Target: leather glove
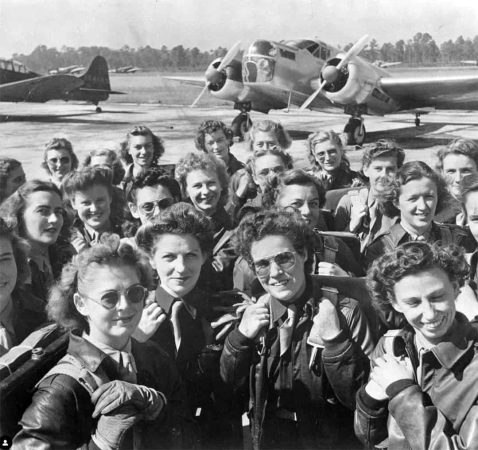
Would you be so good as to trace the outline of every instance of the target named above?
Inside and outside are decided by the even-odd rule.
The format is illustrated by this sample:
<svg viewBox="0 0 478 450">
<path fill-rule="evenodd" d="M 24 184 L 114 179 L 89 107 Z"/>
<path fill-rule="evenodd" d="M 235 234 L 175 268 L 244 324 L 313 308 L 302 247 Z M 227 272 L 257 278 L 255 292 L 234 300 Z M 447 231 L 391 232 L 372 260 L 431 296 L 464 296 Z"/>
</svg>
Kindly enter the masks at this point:
<svg viewBox="0 0 478 450">
<path fill-rule="evenodd" d="M 96 445 L 103 450 L 114 450 L 119 449 L 126 433 L 140 418 L 136 409 L 133 405 L 126 405 L 119 408 L 113 413 L 105 415 L 102 415 L 98 421 L 95 432 L 92 438 Z"/>
<path fill-rule="evenodd" d="M 134 384 L 118 380 L 114 380 L 100 386 L 92 395 L 91 399 L 95 407 L 93 414 L 93 418 L 103 415 L 107 415 L 121 406 L 131 405 L 143 420 L 153 420 L 157 418 L 167 403 L 165 396 L 157 390 L 141 385 Z"/>
</svg>

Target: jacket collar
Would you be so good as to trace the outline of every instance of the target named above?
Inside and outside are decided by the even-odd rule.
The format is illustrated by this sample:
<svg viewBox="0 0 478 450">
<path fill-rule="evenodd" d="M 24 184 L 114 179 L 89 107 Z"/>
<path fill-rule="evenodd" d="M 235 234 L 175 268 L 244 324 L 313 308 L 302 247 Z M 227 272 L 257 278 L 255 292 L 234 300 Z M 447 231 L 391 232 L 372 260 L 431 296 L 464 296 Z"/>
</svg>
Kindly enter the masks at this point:
<svg viewBox="0 0 478 450">
<path fill-rule="evenodd" d="M 108 357 L 105 353 L 92 344 L 92 343 L 81 337 L 80 332 L 71 331 L 68 349 L 68 353 L 76 358 L 83 363 L 88 370 L 93 373 L 97 371 L 99 367 Z"/>
<path fill-rule="evenodd" d="M 271 324 L 277 323 L 282 318 L 287 311 L 287 304 L 281 302 L 274 298 L 268 294 L 269 298 Z M 293 302 L 297 307 L 298 311 L 302 307 L 307 303 L 313 308 L 314 304 L 314 298 L 313 293 L 312 284 L 309 278 L 307 278 L 306 283 L 306 287 L 304 292 L 300 298 Z"/>
<path fill-rule="evenodd" d="M 197 316 L 197 307 L 195 306 L 196 300 L 196 295 L 194 295 L 195 288 L 189 293 L 182 298 L 178 298 L 174 296 L 169 293 L 158 284 L 155 295 L 156 301 L 159 306 L 164 310 L 167 315 L 170 315 L 173 303 L 177 300 L 182 300 L 185 308 L 189 313 L 194 320 Z"/>
</svg>

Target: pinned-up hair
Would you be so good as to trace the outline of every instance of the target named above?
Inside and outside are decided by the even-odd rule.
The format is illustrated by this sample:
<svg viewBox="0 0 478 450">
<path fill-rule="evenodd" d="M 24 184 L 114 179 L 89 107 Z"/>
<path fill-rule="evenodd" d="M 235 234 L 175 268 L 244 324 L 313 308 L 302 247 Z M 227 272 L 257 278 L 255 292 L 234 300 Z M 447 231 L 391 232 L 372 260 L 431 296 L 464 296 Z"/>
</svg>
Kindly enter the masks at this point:
<svg viewBox="0 0 478 450">
<path fill-rule="evenodd" d="M 71 161 L 71 170 L 75 170 L 78 168 L 79 162 L 77 157 L 73 149 L 71 142 L 65 138 L 54 137 L 45 145 L 43 154 L 43 158 L 42 167 L 50 174 L 50 170 L 47 161 L 48 151 L 53 150 L 66 150 L 69 154 Z"/>
<path fill-rule="evenodd" d="M 273 133 L 276 137 L 278 142 L 279 147 L 283 150 L 287 150 L 292 144 L 292 140 L 287 132 L 281 123 L 267 119 L 262 121 L 256 122 L 254 123 L 249 131 L 246 136 L 246 142 L 248 146 L 251 151 L 253 150 L 253 145 L 255 137 L 255 133 L 260 131 L 265 132 Z"/>
<path fill-rule="evenodd" d="M 153 147 L 153 151 L 152 166 L 157 165 L 159 158 L 163 155 L 165 150 L 162 139 L 153 133 L 151 129 L 143 125 L 137 125 L 132 128 L 127 134 L 126 140 L 121 143 L 119 153 L 120 158 L 127 164 L 133 163 L 133 160 L 129 152 L 130 144 L 130 140 L 132 136 L 147 136 L 151 137 Z"/>
<path fill-rule="evenodd" d="M 102 166 L 94 167 L 89 166 L 77 171 L 69 173 L 62 182 L 62 187 L 68 199 L 72 200 L 76 192 L 86 191 L 95 185 L 100 185 L 105 187 L 112 198 L 113 192 L 112 175 L 113 173 L 111 169 Z"/>
</svg>

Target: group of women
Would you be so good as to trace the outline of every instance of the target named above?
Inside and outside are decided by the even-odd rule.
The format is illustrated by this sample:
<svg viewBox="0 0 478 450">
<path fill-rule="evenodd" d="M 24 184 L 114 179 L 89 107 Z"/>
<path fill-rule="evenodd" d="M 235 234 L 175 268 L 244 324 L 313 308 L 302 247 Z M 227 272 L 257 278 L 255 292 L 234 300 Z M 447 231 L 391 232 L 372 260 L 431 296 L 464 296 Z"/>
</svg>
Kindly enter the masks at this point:
<svg viewBox="0 0 478 450">
<path fill-rule="evenodd" d="M 477 288 L 478 194 L 478 145 L 461 138 L 440 151 L 436 171 L 421 161 L 404 162 L 404 151 L 393 141 L 381 140 L 365 148 L 361 171 L 352 171 L 339 134 L 321 130 L 307 138 L 310 166 L 297 169 L 288 151 L 292 141 L 283 125 L 267 120 L 254 124 L 248 135 L 249 159 L 242 163 L 231 152 L 232 132 L 223 122 L 212 120 L 200 124 L 195 140 L 196 150 L 182 157 L 172 173 L 160 167 L 166 144 L 146 126 L 135 126 L 118 148 L 97 148 L 80 163 L 67 139 L 55 138 L 45 146 L 42 164 L 50 180 L 26 180 L 21 163 L 11 158 L 0 158 L 0 349 L 5 354 L 35 329 L 51 321 L 70 333 L 67 353 L 36 385 L 31 404 L 21 418 L 13 448 L 222 448 L 286 449 L 419 448 L 454 449 L 477 448 L 478 334 L 473 321 L 478 314 Z"/>
</svg>

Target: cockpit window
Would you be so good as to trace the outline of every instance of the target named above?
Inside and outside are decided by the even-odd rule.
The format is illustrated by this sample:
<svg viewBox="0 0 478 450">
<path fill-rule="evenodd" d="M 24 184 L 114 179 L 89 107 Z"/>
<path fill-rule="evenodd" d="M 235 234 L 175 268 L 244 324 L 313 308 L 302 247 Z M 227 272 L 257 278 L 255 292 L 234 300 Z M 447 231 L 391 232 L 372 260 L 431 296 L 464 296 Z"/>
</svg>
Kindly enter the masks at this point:
<svg viewBox="0 0 478 450">
<path fill-rule="evenodd" d="M 248 54 L 252 56 L 253 55 L 260 55 L 268 57 L 275 57 L 277 53 L 276 47 L 271 44 L 271 42 L 263 40 L 257 40 L 249 46 Z"/>
<path fill-rule="evenodd" d="M 277 54 L 277 49 L 273 44 L 268 41 L 260 40 L 256 40 L 249 48 L 247 53 L 244 57 L 243 72 L 243 78 L 245 82 L 267 82 L 272 80 L 274 74 L 275 64 L 275 58 Z"/>
</svg>

